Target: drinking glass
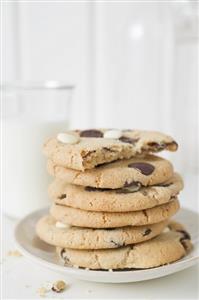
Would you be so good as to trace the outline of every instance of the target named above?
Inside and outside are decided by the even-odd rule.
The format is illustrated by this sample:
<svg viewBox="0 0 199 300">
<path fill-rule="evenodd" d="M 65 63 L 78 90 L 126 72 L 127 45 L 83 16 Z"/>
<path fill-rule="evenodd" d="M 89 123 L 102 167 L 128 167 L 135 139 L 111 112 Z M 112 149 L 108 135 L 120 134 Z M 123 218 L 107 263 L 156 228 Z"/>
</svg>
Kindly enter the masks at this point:
<svg viewBox="0 0 199 300">
<path fill-rule="evenodd" d="M 10 217 L 19 218 L 37 209 L 44 207 L 49 204 L 47 190 L 50 179 L 46 169 L 46 159 L 42 153 L 42 146 L 46 139 L 68 129 L 70 120 L 71 110 L 71 102 L 73 87 L 57 81 L 48 81 L 46 82 L 30 82 L 12 83 L 3 85 L 1 89 L 3 109 L 2 118 L 2 133 L 3 177 L 3 184 L 2 188 L 3 192 L 3 212 Z"/>
</svg>

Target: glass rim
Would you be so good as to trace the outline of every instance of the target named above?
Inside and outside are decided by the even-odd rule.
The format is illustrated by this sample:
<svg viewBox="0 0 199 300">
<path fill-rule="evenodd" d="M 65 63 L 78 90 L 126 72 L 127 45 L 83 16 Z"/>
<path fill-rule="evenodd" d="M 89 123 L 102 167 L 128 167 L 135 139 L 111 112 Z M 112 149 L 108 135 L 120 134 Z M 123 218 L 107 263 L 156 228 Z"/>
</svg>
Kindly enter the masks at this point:
<svg viewBox="0 0 199 300">
<path fill-rule="evenodd" d="M 48 80 L 44 81 L 16 81 L 6 82 L 0 85 L 0 89 L 4 90 L 6 89 L 10 89 L 10 90 L 14 89 L 21 90 L 72 90 L 76 87 L 75 86 L 71 84 L 67 84 L 66 82 L 55 80 Z"/>
</svg>

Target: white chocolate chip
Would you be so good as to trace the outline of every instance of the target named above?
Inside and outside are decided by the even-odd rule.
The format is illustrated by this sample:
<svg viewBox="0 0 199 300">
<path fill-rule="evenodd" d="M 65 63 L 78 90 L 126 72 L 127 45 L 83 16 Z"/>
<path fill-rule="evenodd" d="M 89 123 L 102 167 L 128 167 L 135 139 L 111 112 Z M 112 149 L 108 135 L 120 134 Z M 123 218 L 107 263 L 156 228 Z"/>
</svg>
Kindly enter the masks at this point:
<svg viewBox="0 0 199 300">
<path fill-rule="evenodd" d="M 112 272 L 113 272 L 113 269 L 110 269 L 107 271 Z"/>
<path fill-rule="evenodd" d="M 109 130 L 104 133 L 104 138 L 110 138 L 117 139 L 121 137 L 122 135 L 122 131 L 120 130 Z"/>
<path fill-rule="evenodd" d="M 57 140 L 63 143 L 70 144 L 75 144 L 79 142 L 80 138 L 78 136 L 66 133 L 59 133 L 57 136 Z"/>
<path fill-rule="evenodd" d="M 162 231 L 165 233 L 169 232 L 170 231 L 169 227 L 167 227 Z"/>
<path fill-rule="evenodd" d="M 57 221 L 55 225 L 57 228 L 68 228 L 71 226 L 66 224 L 65 224 L 61 222 Z"/>
</svg>

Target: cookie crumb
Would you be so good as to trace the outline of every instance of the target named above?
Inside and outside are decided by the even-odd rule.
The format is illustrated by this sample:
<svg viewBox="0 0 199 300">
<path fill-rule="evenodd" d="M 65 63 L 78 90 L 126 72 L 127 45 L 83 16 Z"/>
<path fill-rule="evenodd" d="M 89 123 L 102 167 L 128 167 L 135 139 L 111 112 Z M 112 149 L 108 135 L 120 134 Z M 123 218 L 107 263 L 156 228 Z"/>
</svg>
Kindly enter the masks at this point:
<svg viewBox="0 0 199 300">
<path fill-rule="evenodd" d="M 60 280 L 61 281 L 55 281 L 57 282 L 53 283 L 52 290 L 53 291 L 58 293 L 63 292 L 66 288 L 67 285 L 66 284 L 64 281 Z"/>
<path fill-rule="evenodd" d="M 44 287 L 42 287 L 38 289 L 37 292 L 38 293 L 40 297 L 45 297 L 47 292 L 49 291 Z"/>
<path fill-rule="evenodd" d="M 8 251 L 7 255 L 9 256 L 18 257 L 22 257 L 22 254 L 17 250 L 12 250 Z"/>
</svg>

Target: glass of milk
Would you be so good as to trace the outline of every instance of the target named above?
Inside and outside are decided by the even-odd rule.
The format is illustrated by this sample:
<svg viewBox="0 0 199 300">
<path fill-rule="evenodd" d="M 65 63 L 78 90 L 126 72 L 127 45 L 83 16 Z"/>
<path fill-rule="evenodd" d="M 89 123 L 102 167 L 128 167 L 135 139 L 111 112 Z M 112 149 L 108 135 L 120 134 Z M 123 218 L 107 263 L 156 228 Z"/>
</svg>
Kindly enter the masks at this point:
<svg viewBox="0 0 199 300">
<path fill-rule="evenodd" d="M 49 201 L 47 193 L 48 184 L 52 180 L 47 173 L 46 168 L 46 159 L 42 153 L 42 146 L 45 140 L 54 135 L 68 129 L 71 112 L 70 108 L 73 86 L 69 86 L 59 82 L 51 81 L 40 83 L 32 83 L 10 84 L 1 87 L 3 103 L 2 124 L 2 139 L 3 169 L 2 178 L 3 184 L 2 188 L 3 192 L 3 211 L 8 216 L 16 218 L 20 218 L 33 211 L 49 205 Z"/>
</svg>

